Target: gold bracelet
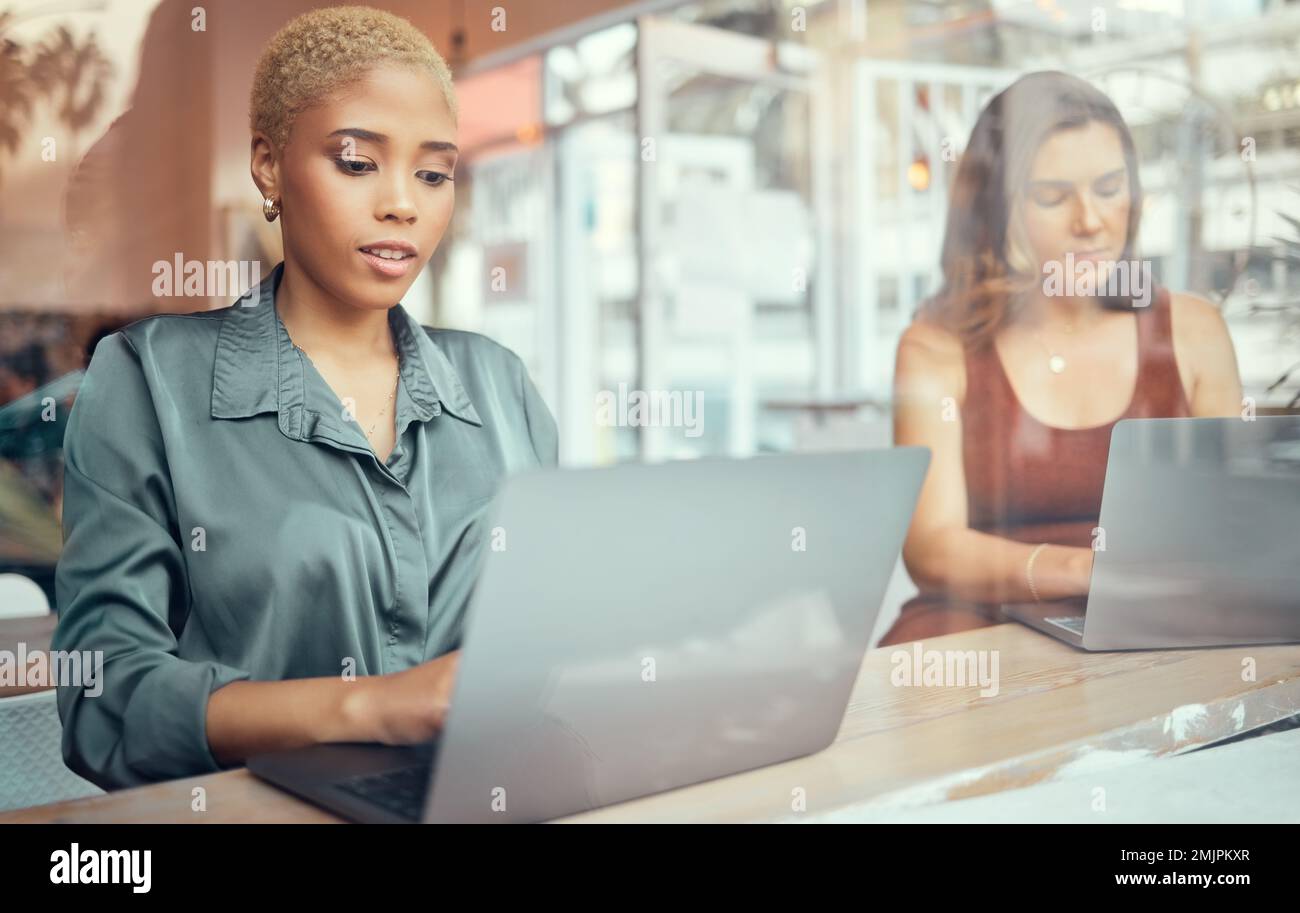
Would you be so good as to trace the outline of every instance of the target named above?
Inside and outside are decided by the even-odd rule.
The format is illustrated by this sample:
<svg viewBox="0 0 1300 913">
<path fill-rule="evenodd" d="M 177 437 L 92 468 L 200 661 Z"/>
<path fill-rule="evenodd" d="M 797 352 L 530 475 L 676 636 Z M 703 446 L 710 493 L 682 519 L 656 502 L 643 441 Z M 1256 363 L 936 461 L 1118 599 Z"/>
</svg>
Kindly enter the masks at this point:
<svg viewBox="0 0 1300 913">
<path fill-rule="evenodd" d="M 1036 559 L 1043 549 L 1047 547 L 1048 543 L 1041 543 L 1033 549 L 1027 560 L 1026 569 L 1026 578 L 1030 591 L 1037 603 L 1042 601 L 1034 581 L 1033 574 L 1033 566 Z"/>
</svg>

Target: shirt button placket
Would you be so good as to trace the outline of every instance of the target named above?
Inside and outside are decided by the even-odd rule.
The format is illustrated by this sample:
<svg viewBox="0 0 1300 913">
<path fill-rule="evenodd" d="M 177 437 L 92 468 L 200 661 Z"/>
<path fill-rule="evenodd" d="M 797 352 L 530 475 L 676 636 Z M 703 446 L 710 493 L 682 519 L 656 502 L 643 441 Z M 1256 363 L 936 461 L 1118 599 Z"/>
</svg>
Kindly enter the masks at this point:
<svg viewBox="0 0 1300 913">
<path fill-rule="evenodd" d="M 427 563 L 420 530 L 411 497 L 405 489 L 390 481 L 383 488 L 381 499 L 394 533 L 395 600 L 388 617 L 388 643 L 389 667 L 395 669 L 406 668 L 419 662 L 423 652 L 423 638 L 418 636 L 426 623 L 428 611 L 427 601 L 428 579 L 425 574 Z"/>
</svg>

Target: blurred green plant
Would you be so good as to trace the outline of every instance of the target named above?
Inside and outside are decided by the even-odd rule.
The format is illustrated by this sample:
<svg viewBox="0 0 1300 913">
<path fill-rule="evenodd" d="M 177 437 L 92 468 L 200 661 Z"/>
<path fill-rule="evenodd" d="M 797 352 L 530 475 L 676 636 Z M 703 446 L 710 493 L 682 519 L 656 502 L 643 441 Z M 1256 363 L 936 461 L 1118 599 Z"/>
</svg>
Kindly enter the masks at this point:
<svg viewBox="0 0 1300 913">
<path fill-rule="evenodd" d="M 101 50 L 93 32 L 80 42 L 64 25 L 56 26 L 48 36 L 31 47 L 4 36 L 18 18 L 12 11 L 0 11 L 0 143 L 12 156 L 20 147 L 37 102 L 45 98 L 55 103 L 58 120 L 71 132 L 73 148 L 67 160 L 76 160 L 78 135 L 96 121 L 105 102 L 107 86 L 114 73 L 114 66 Z M 3 176 L 3 157 L 0 157 L 0 180 Z"/>
<path fill-rule="evenodd" d="M 1283 262 L 1288 273 L 1300 273 L 1300 219 L 1279 210 L 1278 215 L 1290 228 L 1291 236 L 1275 236 L 1273 246 L 1256 246 L 1255 251 L 1258 256 L 1270 262 Z M 1297 351 L 1300 352 L 1300 296 L 1290 295 L 1286 289 L 1280 289 L 1278 300 L 1274 303 L 1267 304 L 1251 302 L 1250 314 L 1270 314 L 1279 315 L 1282 321 L 1282 341 L 1293 340 L 1297 342 Z M 1288 385 L 1294 384 L 1297 389 L 1286 405 L 1287 410 L 1300 407 L 1300 359 L 1285 369 L 1281 375 L 1266 388 L 1266 392 L 1271 394 L 1279 390 L 1290 390 Z"/>
<path fill-rule="evenodd" d="M 100 50 L 93 32 L 80 44 L 66 26 L 58 25 L 51 36 L 42 41 L 37 47 L 31 67 L 34 82 L 57 100 L 57 113 L 59 120 L 72 133 L 74 154 L 78 152 L 77 137 L 96 121 L 105 102 L 107 86 L 114 73 L 114 65 Z"/>
</svg>

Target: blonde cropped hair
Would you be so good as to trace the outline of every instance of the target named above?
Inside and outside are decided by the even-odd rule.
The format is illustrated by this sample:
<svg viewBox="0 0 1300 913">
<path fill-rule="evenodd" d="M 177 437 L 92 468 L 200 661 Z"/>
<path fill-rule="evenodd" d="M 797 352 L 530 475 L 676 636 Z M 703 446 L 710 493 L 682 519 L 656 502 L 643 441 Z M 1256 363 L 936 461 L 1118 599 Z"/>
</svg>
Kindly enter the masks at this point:
<svg viewBox="0 0 1300 913">
<path fill-rule="evenodd" d="M 405 19 L 384 11 L 362 6 L 336 6 L 309 11 L 291 20 L 275 34 L 261 55 L 255 71 L 250 97 L 250 129 L 266 133 L 280 150 L 286 146 L 294 120 L 300 112 L 326 100 L 335 91 L 358 80 L 376 66 L 396 64 L 422 70 L 436 78 L 454 120 L 458 114 L 450 69 L 427 36 Z"/>
</svg>

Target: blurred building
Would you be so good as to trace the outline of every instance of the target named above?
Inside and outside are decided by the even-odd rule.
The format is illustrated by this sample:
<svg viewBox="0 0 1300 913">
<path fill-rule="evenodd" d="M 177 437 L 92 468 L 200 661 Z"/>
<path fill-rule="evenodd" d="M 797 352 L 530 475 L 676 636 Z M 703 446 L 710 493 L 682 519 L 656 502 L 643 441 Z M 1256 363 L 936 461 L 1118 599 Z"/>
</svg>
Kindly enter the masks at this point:
<svg viewBox="0 0 1300 913">
<path fill-rule="evenodd" d="M 1296 385 L 1267 389 L 1300 355 L 1296 323 L 1283 310 L 1300 292 L 1294 253 L 1300 184 L 1300 6 L 1294 3 L 1139 0 L 1124 2 L 903 2 L 712 0 L 696 3 L 630 4 L 620 21 L 580 24 L 550 39 L 474 62 L 459 77 L 468 117 L 464 210 L 432 271 L 439 318 L 497 336 L 525 355 L 560 415 L 566 460 L 580 462 L 779 450 L 817 441 L 838 416 L 854 419 L 846 432 L 854 441 L 886 443 L 894 348 L 915 307 L 936 288 L 948 185 L 976 115 L 988 98 L 1025 71 L 1056 68 L 1089 78 L 1111 95 L 1135 131 L 1148 198 L 1140 249 L 1163 283 L 1221 304 L 1236 343 L 1247 393 L 1263 404 L 1285 404 Z M 646 390 L 704 391 L 704 434 L 691 438 L 680 428 L 605 426 L 593 420 L 592 399 L 624 381 Z"/>
<path fill-rule="evenodd" d="M 563 459 L 570 464 L 818 447 L 839 433 L 859 443 L 888 443 L 888 404 L 895 346 L 916 305 L 935 290 L 947 188 L 976 114 L 991 95 L 1022 73 L 1051 67 L 1086 77 L 1111 94 L 1135 130 L 1148 199 L 1140 248 L 1164 283 L 1220 303 L 1232 329 L 1248 393 L 1266 405 L 1290 402 L 1299 378 L 1267 390 L 1300 356 L 1296 214 L 1300 208 L 1300 3 L 1277 0 L 871 0 L 583 0 L 561 4 L 399 0 L 374 4 L 411 18 L 443 49 L 457 72 L 462 114 L 457 214 L 445 242 L 404 303 L 425 322 L 480 330 L 522 354 L 560 421 Z M 53 66 L 85 110 L 72 119 L 56 88 L 7 105 L 6 122 L 21 139 L 0 175 L 1 310 L 41 314 L 53 364 L 70 371 L 102 319 L 222 306 L 235 296 L 155 299 L 149 263 L 173 258 L 278 260 L 278 233 L 263 221 L 248 164 L 247 95 L 256 56 L 276 28 L 314 3 L 303 0 L 233 0 L 211 7 L 198 30 L 194 6 L 169 0 L 15 1 L 0 37 L 34 52 L 69 31 L 60 60 L 103 57 L 106 68 Z M 610 423 L 594 408 L 598 397 L 630 390 L 700 396 L 703 420 L 695 430 Z M 62 142 L 56 162 L 40 157 L 48 136 Z M 27 343 L 15 333 L 0 342 L 0 356 Z"/>
</svg>

